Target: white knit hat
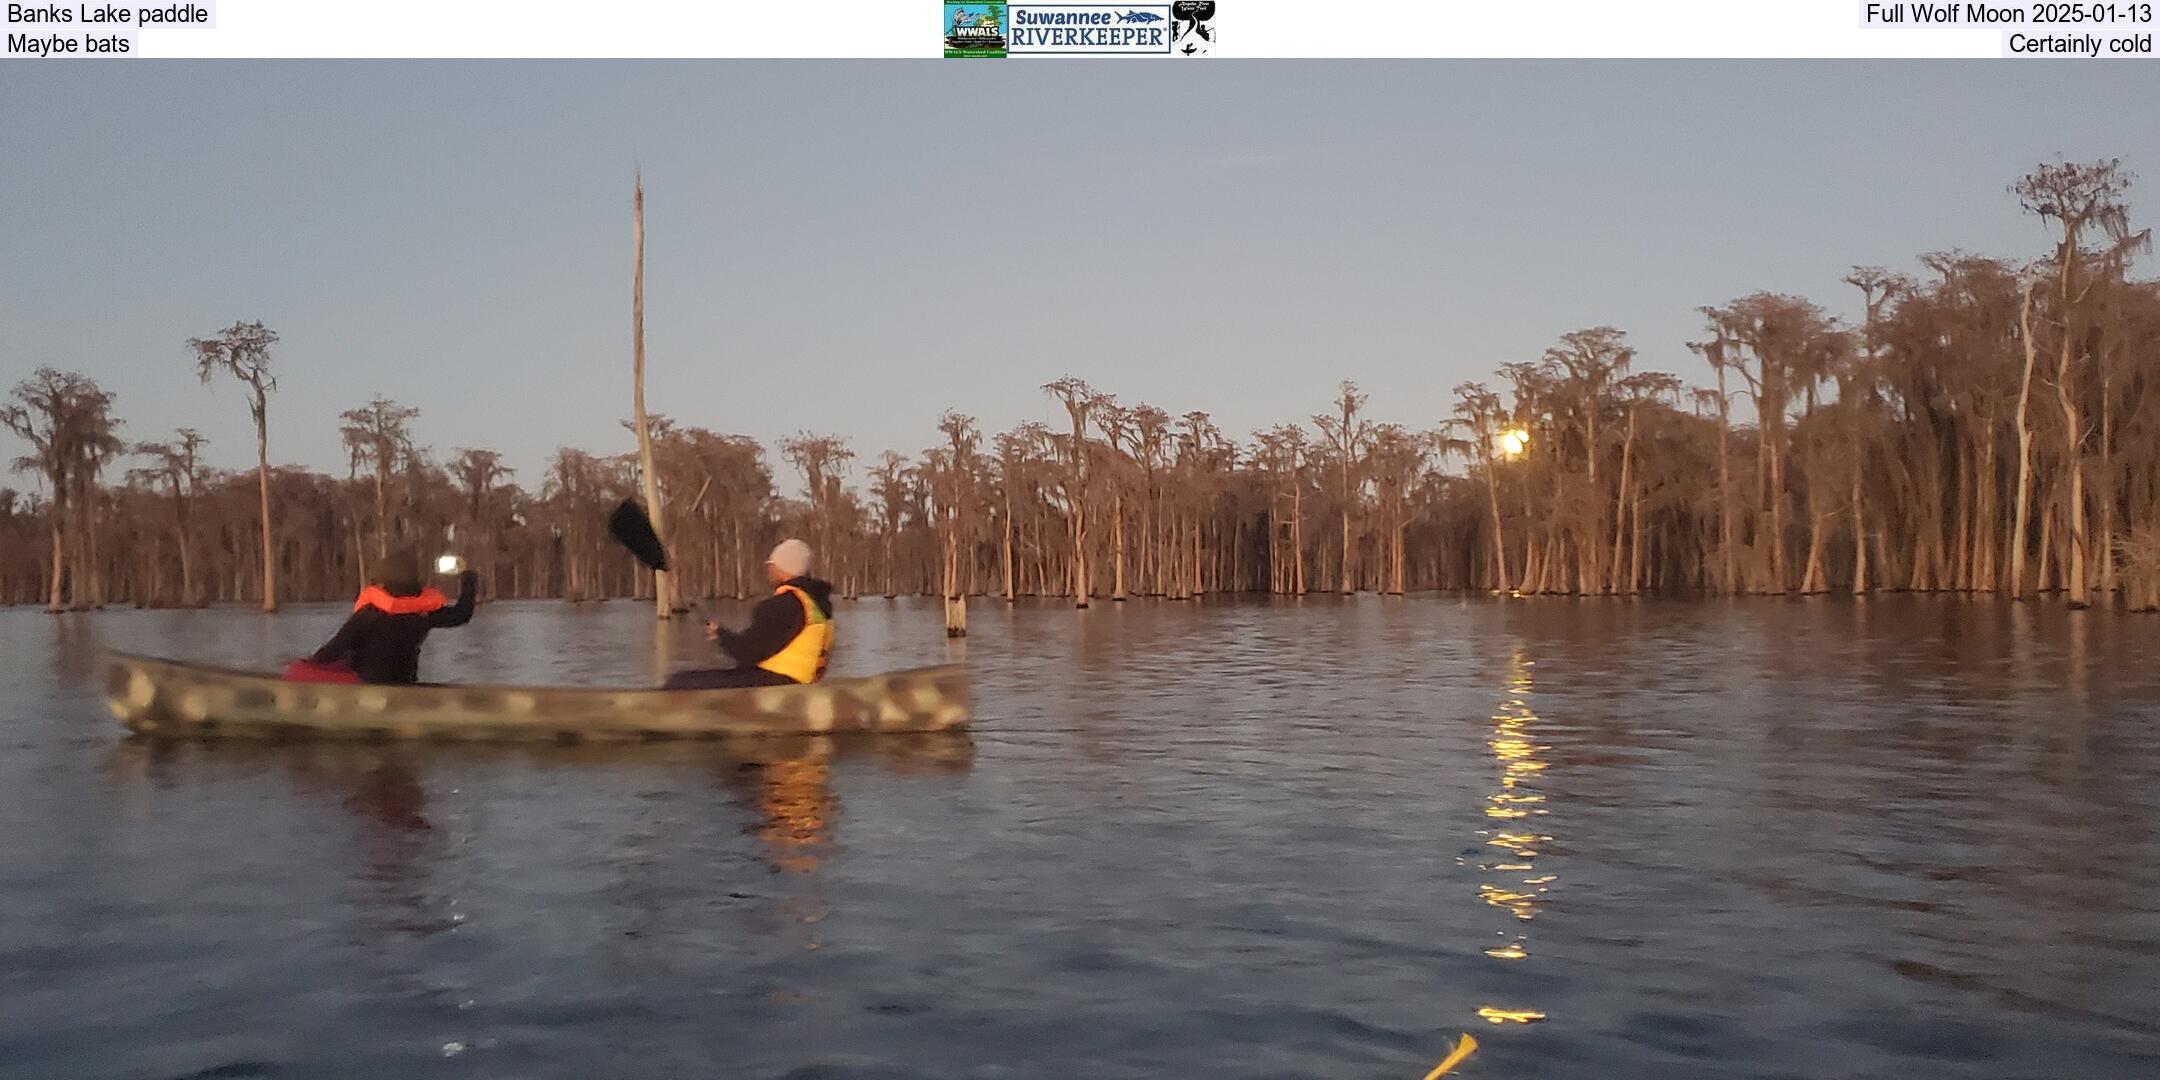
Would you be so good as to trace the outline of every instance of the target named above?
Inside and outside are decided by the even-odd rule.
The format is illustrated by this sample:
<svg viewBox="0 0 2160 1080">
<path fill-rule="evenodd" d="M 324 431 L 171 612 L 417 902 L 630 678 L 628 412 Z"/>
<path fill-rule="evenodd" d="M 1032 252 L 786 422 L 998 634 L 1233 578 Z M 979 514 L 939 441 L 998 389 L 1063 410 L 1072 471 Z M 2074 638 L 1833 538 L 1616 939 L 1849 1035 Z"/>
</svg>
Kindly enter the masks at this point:
<svg viewBox="0 0 2160 1080">
<path fill-rule="evenodd" d="M 809 572 L 812 560 L 811 548 L 800 539 L 790 538 L 783 541 L 774 548 L 766 562 L 791 578 L 802 576 Z"/>
</svg>

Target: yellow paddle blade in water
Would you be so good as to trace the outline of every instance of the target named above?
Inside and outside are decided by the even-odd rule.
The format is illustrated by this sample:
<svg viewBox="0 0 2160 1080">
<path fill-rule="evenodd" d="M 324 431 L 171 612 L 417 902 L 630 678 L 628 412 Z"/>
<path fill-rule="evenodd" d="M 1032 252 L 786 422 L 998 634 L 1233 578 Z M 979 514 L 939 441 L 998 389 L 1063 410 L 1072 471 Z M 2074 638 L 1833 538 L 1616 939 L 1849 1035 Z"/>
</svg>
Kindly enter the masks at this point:
<svg viewBox="0 0 2160 1080">
<path fill-rule="evenodd" d="M 1473 1037 L 1465 1033 L 1453 1051 L 1436 1066 L 1423 1080 L 1434 1080 L 1450 1072 L 1474 1053 L 1479 1045 Z"/>
</svg>

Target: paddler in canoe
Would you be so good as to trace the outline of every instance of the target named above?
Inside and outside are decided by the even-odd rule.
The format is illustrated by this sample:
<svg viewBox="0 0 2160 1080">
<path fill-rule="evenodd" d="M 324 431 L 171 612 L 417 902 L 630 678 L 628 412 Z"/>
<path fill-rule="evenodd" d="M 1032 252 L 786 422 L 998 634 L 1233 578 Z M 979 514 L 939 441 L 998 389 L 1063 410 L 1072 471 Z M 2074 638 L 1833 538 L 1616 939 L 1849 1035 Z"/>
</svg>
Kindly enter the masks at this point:
<svg viewBox="0 0 2160 1080">
<path fill-rule="evenodd" d="M 742 692 L 659 689 L 485 686 L 435 689 L 422 686 L 296 688 L 256 674 L 115 653 L 107 679 L 107 703 L 115 718 L 136 733 L 312 733 L 350 737 L 547 739 L 562 743 L 587 740 L 929 732 L 961 728 L 969 722 L 969 688 L 962 668 L 944 665 L 841 679 L 823 678 L 834 643 L 830 584 L 810 577 L 810 550 L 798 541 L 776 548 L 767 565 L 776 593 L 759 606 L 748 629 L 736 635 L 711 626 L 711 637 L 738 663 L 733 670 L 682 673 L 670 685 L 752 686 Z M 365 593 L 353 620 L 317 655 L 328 661 L 342 654 L 372 669 L 368 656 L 400 634 L 405 655 L 396 674 L 411 682 L 426 630 L 468 622 L 477 590 L 469 573 L 455 609 L 426 597 L 416 566 L 407 563 L 395 590 L 378 579 L 384 598 Z M 665 550 L 642 511 L 627 499 L 611 517 L 608 530 L 652 570 L 666 571 Z M 418 604 L 398 602 L 401 591 Z M 769 634 L 778 647 L 759 644 Z"/>
<path fill-rule="evenodd" d="M 472 618 L 477 594 L 477 573 L 466 567 L 460 574 L 460 593 L 453 606 L 438 589 L 424 584 L 419 561 L 411 552 L 396 552 L 383 559 L 373 582 L 360 592 L 351 615 L 332 638 L 305 661 L 287 669 L 287 677 L 313 681 L 352 681 L 351 677 L 339 678 L 338 672 L 349 670 L 359 683 L 417 685 L 420 654 L 424 641 L 432 629 L 463 626 Z"/>
<path fill-rule="evenodd" d="M 827 668 L 835 637 L 830 583 L 809 576 L 813 555 L 806 542 L 791 538 L 774 547 L 766 563 L 767 576 L 776 591 L 753 609 L 749 626 L 738 634 L 709 621 L 705 625 L 706 634 L 736 666 L 726 669 L 696 669 L 674 673 L 664 682 L 663 689 L 707 689 L 810 684 L 822 678 Z"/>
</svg>

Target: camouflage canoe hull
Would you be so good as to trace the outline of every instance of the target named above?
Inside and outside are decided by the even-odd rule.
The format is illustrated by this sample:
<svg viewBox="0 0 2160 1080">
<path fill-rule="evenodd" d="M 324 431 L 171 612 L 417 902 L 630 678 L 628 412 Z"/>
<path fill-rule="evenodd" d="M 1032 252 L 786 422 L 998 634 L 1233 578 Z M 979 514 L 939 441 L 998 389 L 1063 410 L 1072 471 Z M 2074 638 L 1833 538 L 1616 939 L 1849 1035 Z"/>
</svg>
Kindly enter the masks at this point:
<svg viewBox="0 0 2160 1080">
<path fill-rule="evenodd" d="M 797 686 L 710 690 L 615 689 L 470 685 L 432 686 L 344 685 L 287 681 L 271 675 L 205 667 L 154 658 L 114 653 L 107 675 L 107 704 L 114 717 L 133 732 L 147 734 L 559 741 L 707 738 L 861 732 L 925 732 L 963 728 L 970 718 L 970 697 L 963 669 L 949 664 Z"/>
</svg>

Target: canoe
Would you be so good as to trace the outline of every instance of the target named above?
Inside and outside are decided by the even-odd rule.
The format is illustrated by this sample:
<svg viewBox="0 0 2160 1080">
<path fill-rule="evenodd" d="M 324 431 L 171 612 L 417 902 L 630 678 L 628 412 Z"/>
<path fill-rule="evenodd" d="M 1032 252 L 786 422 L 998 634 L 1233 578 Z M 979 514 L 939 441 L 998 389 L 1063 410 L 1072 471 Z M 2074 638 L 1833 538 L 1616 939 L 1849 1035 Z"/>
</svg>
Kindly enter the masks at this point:
<svg viewBox="0 0 2160 1080">
<path fill-rule="evenodd" d="M 113 716 L 132 731 L 145 734 L 582 741 L 631 739 L 706 738 L 862 732 L 923 732 L 964 728 L 970 717 L 970 693 L 962 667 L 943 665 L 795 686 L 708 690 L 621 689 L 482 685 L 386 686 L 296 682 L 268 674 L 214 668 L 116 652 L 110 656 L 106 699 Z"/>
</svg>

